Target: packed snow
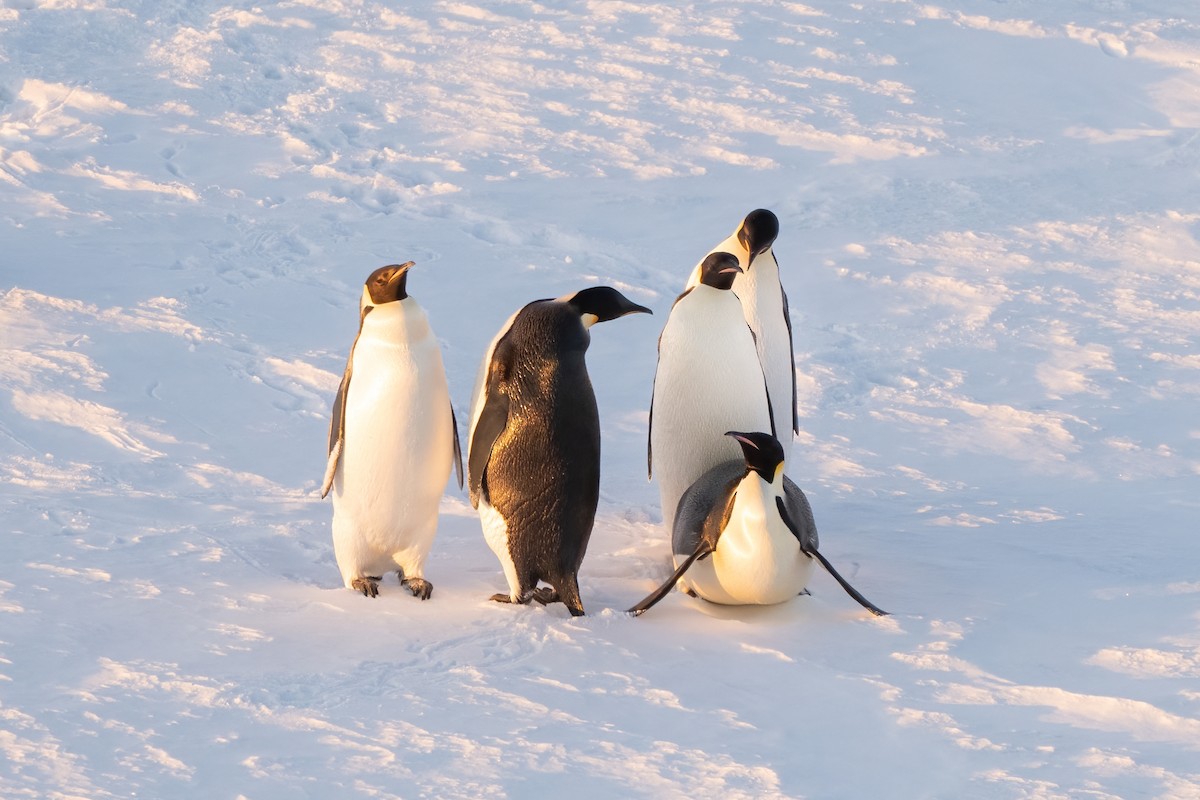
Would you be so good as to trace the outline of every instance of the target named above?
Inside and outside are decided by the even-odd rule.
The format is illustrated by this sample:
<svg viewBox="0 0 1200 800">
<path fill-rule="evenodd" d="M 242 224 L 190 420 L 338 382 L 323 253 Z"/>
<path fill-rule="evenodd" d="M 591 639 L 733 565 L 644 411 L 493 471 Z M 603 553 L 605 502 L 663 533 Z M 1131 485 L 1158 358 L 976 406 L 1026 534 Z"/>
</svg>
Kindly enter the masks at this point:
<svg viewBox="0 0 1200 800">
<path fill-rule="evenodd" d="M 13 798 L 577 797 L 864 798 L 1200 798 L 1200 22 L 1193 0 L 946 0 L 670 2 L 450 0 L 408 7 L 369 0 L 304 0 L 258 5 L 207 0 L 8 0 L 0 11 L 0 797 Z M 588 362 L 600 409 L 603 440 L 600 510 L 579 578 L 586 612 L 488 602 L 506 584 L 465 492 L 448 483 L 427 575 L 435 592 L 423 603 L 388 577 L 374 600 L 344 589 L 332 554 L 330 503 L 319 499 L 330 407 L 357 325 L 362 280 L 377 266 L 414 260 L 408 284 L 440 339 L 461 434 L 479 359 L 504 320 L 526 302 L 607 284 L 656 312 L 594 326 Z M 793 320 L 801 429 L 786 470 L 813 502 L 823 553 L 890 617 L 872 617 L 819 570 L 806 595 L 773 607 L 721 607 L 674 592 L 638 619 L 623 612 L 670 575 L 669 537 L 644 462 L 657 337 L 695 262 L 760 206 L 780 216 L 777 254 Z"/>
</svg>

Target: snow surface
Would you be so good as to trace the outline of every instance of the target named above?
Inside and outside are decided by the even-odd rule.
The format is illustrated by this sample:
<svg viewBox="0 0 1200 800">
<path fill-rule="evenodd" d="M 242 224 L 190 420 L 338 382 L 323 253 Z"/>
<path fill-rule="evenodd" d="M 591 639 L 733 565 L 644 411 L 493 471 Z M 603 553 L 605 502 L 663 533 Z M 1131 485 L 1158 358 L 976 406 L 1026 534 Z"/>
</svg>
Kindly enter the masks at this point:
<svg viewBox="0 0 1200 800">
<path fill-rule="evenodd" d="M 993 0 L 632 3 L 444 0 L 408 8 L 369 0 L 301 0 L 260 6 L 211 0 L 6 0 L 0 11 L 0 796 L 4 798 L 587 797 L 1200 798 L 1200 183 L 1200 24 L 1194 0 Z M 329 406 L 356 326 L 360 283 L 375 266 L 415 259 L 409 285 L 441 338 L 460 425 L 480 354 L 517 306 L 602 282 L 657 312 L 596 326 L 588 359 L 604 423 L 603 499 L 580 581 L 588 616 L 487 602 L 505 583 L 463 492 L 449 489 L 428 571 L 435 596 L 422 604 L 389 579 L 375 601 L 341 588 L 329 538 L 330 505 L 318 499 Z M 621 613 L 667 575 L 669 546 L 643 459 L 656 337 L 691 265 L 754 207 L 780 215 L 779 259 L 792 308 L 803 427 L 788 471 L 812 499 L 826 556 L 892 617 L 874 619 L 819 573 L 808 596 L 771 608 L 720 608 L 674 593 L 640 619 Z"/>
</svg>

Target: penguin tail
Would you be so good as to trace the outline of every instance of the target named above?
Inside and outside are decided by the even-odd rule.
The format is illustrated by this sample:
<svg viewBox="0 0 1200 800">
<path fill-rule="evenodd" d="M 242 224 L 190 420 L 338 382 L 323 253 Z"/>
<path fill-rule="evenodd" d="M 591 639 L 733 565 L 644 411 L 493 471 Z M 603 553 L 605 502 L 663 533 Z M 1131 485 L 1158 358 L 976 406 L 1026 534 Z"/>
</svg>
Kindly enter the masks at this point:
<svg viewBox="0 0 1200 800">
<path fill-rule="evenodd" d="M 560 581 L 556 588 L 559 598 L 566 606 L 572 617 L 585 615 L 581 600 L 576 575 L 570 574 Z"/>
</svg>

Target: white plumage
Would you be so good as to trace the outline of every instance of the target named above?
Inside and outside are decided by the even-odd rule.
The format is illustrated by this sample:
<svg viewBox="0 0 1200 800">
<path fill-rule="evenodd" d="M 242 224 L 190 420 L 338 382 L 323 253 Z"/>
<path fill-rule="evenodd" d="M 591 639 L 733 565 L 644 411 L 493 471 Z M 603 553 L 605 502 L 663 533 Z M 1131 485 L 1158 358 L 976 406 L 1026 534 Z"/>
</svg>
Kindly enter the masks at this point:
<svg viewBox="0 0 1200 800">
<path fill-rule="evenodd" d="M 738 444 L 724 435 L 729 430 L 772 430 L 764 378 L 750 330 L 745 321 L 737 297 L 731 292 L 700 283 L 677 299 L 659 340 L 659 356 L 652 399 L 649 464 L 652 477 L 658 481 L 663 519 L 668 531 L 672 529 L 676 506 L 681 495 L 698 478 L 715 465 L 741 456 Z"/>
<path fill-rule="evenodd" d="M 345 586 L 374 595 L 373 581 L 388 571 L 399 570 L 415 595 L 429 596 L 422 570 L 437 530 L 439 502 L 457 456 L 457 438 L 441 351 L 423 309 L 410 297 L 374 305 L 364 289 L 362 322 L 339 394 L 342 428 L 338 437 L 339 416 L 335 407 L 326 492 L 332 487 L 334 551 Z"/>
</svg>

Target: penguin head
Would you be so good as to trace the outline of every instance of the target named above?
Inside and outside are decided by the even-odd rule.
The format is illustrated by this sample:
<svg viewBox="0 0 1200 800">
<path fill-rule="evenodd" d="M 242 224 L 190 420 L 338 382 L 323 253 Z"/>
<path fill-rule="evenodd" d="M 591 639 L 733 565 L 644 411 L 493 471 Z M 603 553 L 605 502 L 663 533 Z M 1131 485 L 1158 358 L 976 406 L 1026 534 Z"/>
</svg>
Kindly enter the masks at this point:
<svg viewBox="0 0 1200 800">
<path fill-rule="evenodd" d="M 618 318 L 631 313 L 653 313 L 650 309 L 632 302 L 617 290 L 606 286 L 600 286 L 582 290 L 562 299 L 580 314 L 581 320 L 585 328 L 589 328 L 593 324 Z"/>
<path fill-rule="evenodd" d="M 725 435 L 735 438 L 741 446 L 748 471 L 755 471 L 768 483 L 774 483 L 777 476 L 783 469 L 784 453 L 782 446 L 772 434 L 763 432 L 746 432 L 728 431 Z"/>
<path fill-rule="evenodd" d="M 779 233 L 779 222 L 777 216 L 772 212 L 766 209 L 756 209 L 747 215 L 739 228 L 737 236 L 739 241 L 746 249 L 748 253 L 747 269 L 751 266 L 755 258 L 770 249 Z"/>
<path fill-rule="evenodd" d="M 413 266 L 415 262 L 409 261 L 403 264 L 381 267 L 370 274 L 365 283 L 361 307 L 382 305 L 386 303 L 400 301 L 408 297 L 406 289 L 406 279 L 409 268 Z"/>
<path fill-rule="evenodd" d="M 736 256 L 725 252 L 716 252 L 708 255 L 701 264 L 700 283 L 721 290 L 727 290 L 731 288 L 736 275 L 743 272 Z"/>
</svg>

